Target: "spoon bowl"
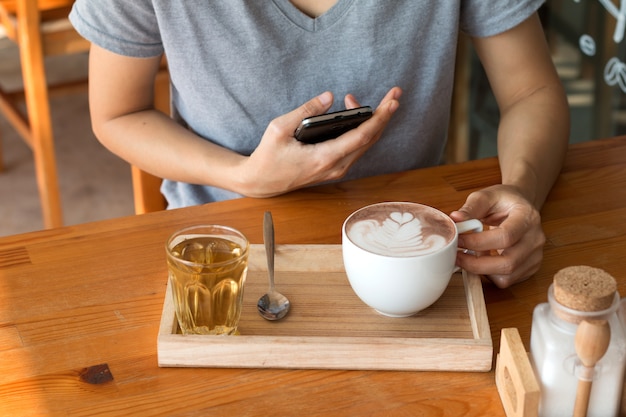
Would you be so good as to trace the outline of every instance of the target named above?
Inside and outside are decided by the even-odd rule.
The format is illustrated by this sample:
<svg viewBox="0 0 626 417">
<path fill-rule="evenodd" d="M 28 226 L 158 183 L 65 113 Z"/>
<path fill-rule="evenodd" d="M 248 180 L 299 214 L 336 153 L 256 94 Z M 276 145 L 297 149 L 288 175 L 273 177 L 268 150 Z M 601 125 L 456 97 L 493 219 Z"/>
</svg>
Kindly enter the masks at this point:
<svg viewBox="0 0 626 417">
<path fill-rule="evenodd" d="M 261 316 L 268 320 L 278 320 L 284 317 L 289 312 L 290 302 L 286 297 L 278 292 L 275 291 L 267 293 L 260 298 L 258 302 L 257 307 Z"/>
<path fill-rule="evenodd" d="M 275 290 L 274 283 L 274 254 L 275 250 L 273 221 L 271 212 L 267 211 L 264 216 L 263 226 L 264 242 L 268 265 L 269 287 L 269 291 L 258 300 L 257 307 L 260 315 L 264 318 L 272 321 L 281 319 L 287 314 L 290 308 L 290 302 L 284 295 Z"/>
</svg>

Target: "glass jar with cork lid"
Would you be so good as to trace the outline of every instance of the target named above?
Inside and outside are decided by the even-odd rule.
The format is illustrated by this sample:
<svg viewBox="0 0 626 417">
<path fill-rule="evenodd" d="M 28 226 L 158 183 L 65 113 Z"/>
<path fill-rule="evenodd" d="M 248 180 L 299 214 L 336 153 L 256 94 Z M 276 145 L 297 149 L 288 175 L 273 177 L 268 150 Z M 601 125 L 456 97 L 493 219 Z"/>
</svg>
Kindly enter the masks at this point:
<svg viewBox="0 0 626 417">
<path fill-rule="evenodd" d="M 552 417 L 577 415 L 592 417 L 606 417 L 618 415 L 620 405 L 626 360 L 626 337 L 624 325 L 619 316 L 620 300 L 615 279 L 603 270 L 586 266 L 572 266 L 561 270 L 555 274 L 553 282 L 548 291 L 548 303 L 541 303 L 534 309 L 530 341 L 532 363 L 541 387 L 541 396 L 538 415 Z"/>
</svg>

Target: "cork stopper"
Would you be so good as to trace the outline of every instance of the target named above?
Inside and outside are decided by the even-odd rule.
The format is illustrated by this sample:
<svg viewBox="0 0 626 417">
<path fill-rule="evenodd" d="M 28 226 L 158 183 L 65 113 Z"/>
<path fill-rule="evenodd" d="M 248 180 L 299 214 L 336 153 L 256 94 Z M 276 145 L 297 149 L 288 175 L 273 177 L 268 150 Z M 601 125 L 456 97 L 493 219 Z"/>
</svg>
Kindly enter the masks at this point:
<svg viewBox="0 0 626 417">
<path fill-rule="evenodd" d="M 572 266 L 563 269 L 557 272 L 554 277 L 554 297 L 557 302 L 573 310 L 588 312 L 601 311 L 609 308 L 613 303 L 617 289 L 617 284 L 615 279 L 608 273 L 600 269 L 587 266 Z"/>
</svg>

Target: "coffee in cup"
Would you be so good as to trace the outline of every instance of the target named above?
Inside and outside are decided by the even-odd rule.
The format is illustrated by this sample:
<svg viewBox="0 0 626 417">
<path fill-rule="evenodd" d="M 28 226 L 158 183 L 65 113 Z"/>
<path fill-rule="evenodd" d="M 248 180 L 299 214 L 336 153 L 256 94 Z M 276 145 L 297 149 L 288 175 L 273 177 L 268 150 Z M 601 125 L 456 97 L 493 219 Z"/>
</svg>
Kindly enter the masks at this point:
<svg viewBox="0 0 626 417">
<path fill-rule="evenodd" d="M 344 264 L 350 284 L 357 295 L 362 301 L 382 314 L 397 317 L 410 316 L 432 305 L 444 292 L 455 269 L 458 234 L 471 230 L 482 231 L 482 223 L 477 220 L 456 223 L 448 216 L 435 208 L 411 202 L 385 202 L 364 207 L 351 214 L 342 225 L 342 248 Z"/>
</svg>

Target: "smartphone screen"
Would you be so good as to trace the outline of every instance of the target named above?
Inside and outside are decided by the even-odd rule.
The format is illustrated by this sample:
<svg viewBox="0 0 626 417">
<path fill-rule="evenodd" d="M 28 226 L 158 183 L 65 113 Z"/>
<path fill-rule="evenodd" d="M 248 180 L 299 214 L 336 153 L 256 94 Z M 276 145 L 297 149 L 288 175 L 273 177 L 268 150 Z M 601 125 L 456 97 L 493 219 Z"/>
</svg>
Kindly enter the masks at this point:
<svg viewBox="0 0 626 417">
<path fill-rule="evenodd" d="M 353 129 L 372 116 L 372 109 L 368 106 L 346 110 L 310 117 L 303 119 L 294 134 L 295 138 L 302 142 L 312 144 L 335 138 Z"/>
</svg>

